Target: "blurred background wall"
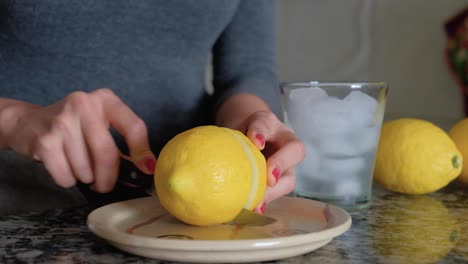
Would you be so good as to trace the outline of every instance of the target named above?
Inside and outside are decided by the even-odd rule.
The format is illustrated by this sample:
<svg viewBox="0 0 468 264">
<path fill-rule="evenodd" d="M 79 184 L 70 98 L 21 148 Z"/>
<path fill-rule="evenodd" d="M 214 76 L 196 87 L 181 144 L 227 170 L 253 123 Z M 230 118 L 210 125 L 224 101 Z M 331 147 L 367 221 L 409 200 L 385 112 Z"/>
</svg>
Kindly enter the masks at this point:
<svg viewBox="0 0 468 264">
<path fill-rule="evenodd" d="M 443 25 L 446 20 L 468 5 L 467 0 L 283 0 L 278 0 L 277 16 L 277 52 L 280 81 L 384 81 L 389 83 L 390 89 L 386 112 L 386 119 L 401 117 L 415 117 L 429 119 L 439 123 L 450 123 L 463 116 L 461 96 L 459 89 L 451 78 L 444 61 L 444 48 L 446 37 Z"/>
</svg>

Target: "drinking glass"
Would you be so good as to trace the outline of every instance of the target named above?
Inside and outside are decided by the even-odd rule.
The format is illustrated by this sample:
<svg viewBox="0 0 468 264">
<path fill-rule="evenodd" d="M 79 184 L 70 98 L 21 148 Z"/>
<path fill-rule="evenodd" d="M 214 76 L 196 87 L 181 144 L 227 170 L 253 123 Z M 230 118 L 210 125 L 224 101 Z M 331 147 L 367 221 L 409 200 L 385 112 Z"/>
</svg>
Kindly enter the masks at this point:
<svg viewBox="0 0 468 264">
<path fill-rule="evenodd" d="M 309 82 L 305 83 L 285 83 L 281 85 L 281 101 L 285 123 L 292 128 L 305 145 L 306 149 L 306 158 L 298 165 L 296 175 L 296 186 L 294 192 L 296 196 L 319 200 L 339 206 L 346 209 L 354 209 L 367 207 L 371 201 L 373 173 L 380 132 L 383 120 L 388 88 L 387 83 L 330 83 Z"/>
</svg>

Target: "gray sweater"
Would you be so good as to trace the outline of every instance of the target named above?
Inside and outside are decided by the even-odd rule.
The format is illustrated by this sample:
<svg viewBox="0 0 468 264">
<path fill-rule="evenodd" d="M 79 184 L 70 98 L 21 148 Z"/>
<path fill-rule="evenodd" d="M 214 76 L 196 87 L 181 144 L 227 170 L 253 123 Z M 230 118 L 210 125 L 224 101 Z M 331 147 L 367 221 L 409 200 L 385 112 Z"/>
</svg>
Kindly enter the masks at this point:
<svg viewBox="0 0 468 264">
<path fill-rule="evenodd" d="M 2 0 L 0 4 L 0 97 L 14 98 L 42 105 L 47 105 L 57 101 L 74 91 L 89 91 L 104 87 L 110 88 L 146 122 L 153 151 L 157 154 L 165 143 L 176 134 L 193 126 L 210 123 L 216 106 L 232 93 L 247 92 L 260 96 L 270 104 L 274 111 L 278 112 L 277 85 L 274 56 L 274 2 L 269 0 L 142 0 L 138 1 L 120 0 L 46 0 L 42 1 Z M 10 191 L 18 186 L 1 179 L 12 177 L 16 179 L 30 176 L 19 173 L 8 157 L 9 171 L 0 163 L 0 185 Z M 214 95 L 210 96 L 205 91 L 205 69 L 212 55 Z M 117 135 L 119 146 L 125 146 Z"/>
</svg>

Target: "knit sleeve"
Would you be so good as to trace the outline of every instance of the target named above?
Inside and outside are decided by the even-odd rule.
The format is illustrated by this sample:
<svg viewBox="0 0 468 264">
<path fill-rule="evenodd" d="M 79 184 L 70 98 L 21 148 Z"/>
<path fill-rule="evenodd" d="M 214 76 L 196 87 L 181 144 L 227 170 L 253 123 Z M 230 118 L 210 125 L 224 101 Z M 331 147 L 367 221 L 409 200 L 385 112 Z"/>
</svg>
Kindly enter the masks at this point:
<svg viewBox="0 0 468 264">
<path fill-rule="evenodd" d="M 258 96 L 267 102 L 274 113 L 279 114 L 279 91 L 276 71 L 275 52 L 275 36 L 274 32 L 275 24 L 274 18 L 275 12 L 275 1 L 267 0 L 245 0 L 241 1 L 235 14 L 230 22 L 214 45 L 213 52 L 213 82 L 215 102 L 217 108 L 225 99 L 234 94 L 241 93 L 250 93 Z"/>
</svg>

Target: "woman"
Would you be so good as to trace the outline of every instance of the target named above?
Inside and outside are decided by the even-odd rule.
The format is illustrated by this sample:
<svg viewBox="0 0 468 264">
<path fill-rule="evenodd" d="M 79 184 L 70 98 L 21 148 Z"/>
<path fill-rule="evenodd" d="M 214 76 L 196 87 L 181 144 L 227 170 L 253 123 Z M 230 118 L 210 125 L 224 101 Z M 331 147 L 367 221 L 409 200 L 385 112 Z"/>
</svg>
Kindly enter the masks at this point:
<svg viewBox="0 0 468 264">
<path fill-rule="evenodd" d="M 246 1 L 189 1 L 134 1 L 118 0 L 108 1 L 88 0 L 58 1 L 52 0 L 36 2 L 5 0 L 0 8 L 0 146 L 42 163 L 50 176 L 58 186 L 69 188 L 78 183 L 86 184 L 97 193 L 125 193 L 116 185 L 119 174 L 120 152 L 128 152 L 138 169 L 150 176 L 156 165 L 156 154 L 169 139 L 178 133 L 198 125 L 213 123 L 243 131 L 267 156 L 269 186 L 264 202 L 268 202 L 290 192 L 294 186 L 294 167 L 304 157 L 304 147 L 289 128 L 279 121 L 274 112 L 278 113 L 277 84 L 274 57 L 274 2 L 268 0 Z M 209 61 L 212 55 L 214 94 L 208 95 L 205 90 L 205 67 Z M 126 169 L 120 166 L 120 177 L 126 177 Z M 262 212 L 264 203 L 257 209 Z"/>
</svg>

